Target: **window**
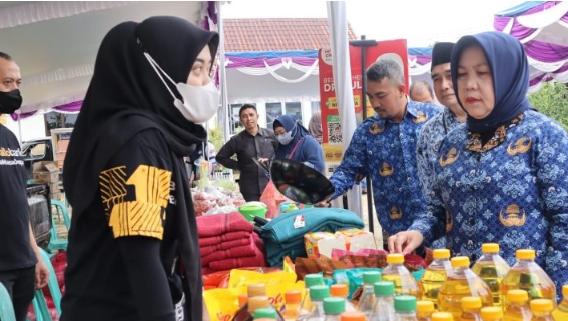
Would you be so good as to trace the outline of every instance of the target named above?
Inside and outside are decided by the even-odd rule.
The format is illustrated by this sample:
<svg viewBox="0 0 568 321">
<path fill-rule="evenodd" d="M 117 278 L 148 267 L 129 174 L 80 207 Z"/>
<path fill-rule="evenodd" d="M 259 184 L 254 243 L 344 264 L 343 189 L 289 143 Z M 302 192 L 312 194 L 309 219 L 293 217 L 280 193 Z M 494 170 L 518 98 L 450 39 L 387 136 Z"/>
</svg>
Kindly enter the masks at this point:
<svg viewBox="0 0 568 321">
<path fill-rule="evenodd" d="M 295 116 L 297 120 L 301 123 L 302 123 L 302 112 L 301 103 L 299 102 L 286 102 L 285 107 L 286 105 L 286 109 L 285 114 L 287 115 L 291 115 Z"/>
<path fill-rule="evenodd" d="M 276 118 L 282 115 L 282 109 L 280 101 L 275 103 L 266 103 L 266 120 L 268 130 L 273 128 L 273 123 Z"/>
<path fill-rule="evenodd" d="M 319 112 L 320 113 L 321 113 L 320 102 L 321 101 L 312 101 L 311 104 L 311 109 L 312 115 Z"/>
<path fill-rule="evenodd" d="M 45 118 L 47 133 L 49 135 L 51 135 L 51 130 L 58 128 L 70 128 L 74 127 L 76 121 L 79 114 L 71 114 L 54 112 L 50 112 L 45 114 L 44 118 Z"/>
</svg>

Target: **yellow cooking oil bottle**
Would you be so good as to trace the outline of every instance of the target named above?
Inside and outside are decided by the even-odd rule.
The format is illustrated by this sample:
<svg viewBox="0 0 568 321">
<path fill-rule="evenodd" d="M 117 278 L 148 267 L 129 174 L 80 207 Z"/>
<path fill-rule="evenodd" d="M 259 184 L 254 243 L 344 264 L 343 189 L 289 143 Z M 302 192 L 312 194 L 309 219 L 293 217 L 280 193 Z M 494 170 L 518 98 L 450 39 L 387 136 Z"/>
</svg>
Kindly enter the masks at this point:
<svg viewBox="0 0 568 321">
<path fill-rule="evenodd" d="M 562 289 L 563 299 L 556 309 L 553 311 L 552 315 L 555 321 L 568 320 L 568 285 L 564 285 Z"/>
<path fill-rule="evenodd" d="M 382 275 L 382 279 L 385 281 L 392 281 L 395 285 L 395 295 L 409 295 L 417 297 L 418 295 L 418 286 L 413 276 L 409 271 L 404 265 L 404 256 L 398 252 L 393 254 L 388 254 L 387 259 L 388 266 L 384 268 Z"/>
<path fill-rule="evenodd" d="M 505 298 L 504 303 L 504 321 L 530 321 L 532 316 L 529 305 L 529 297 L 527 292 L 523 290 L 509 290 Z"/>
<path fill-rule="evenodd" d="M 425 271 L 423 277 L 419 283 L 419 287 L 421 300 L 429 301 L 433 302 L 436 309 L 437 307 L 439 291 L 445 281 L 446 281 L 448 273 L 452 270 L 450 259 L 450 251 L 447 249 L 435 249 L 433 252 L 433 260 L 432 262 Z"/>
<path fill-rule="evenodd" d="M 459 321 L 481 321 L 480 311 L 482 307 L 482 302 L 480 297 L 465 297 L 461 299 L 462 313 L 460 317 Z"/>
<path fill-rule="evenodd" d="M 451 258 L 453 271 L 449 274 L 447 279 L 440 289 L 438 305 L 440 311 L 453 313 L 454 319 L 459 320 L 462 313 L 461 304 L 462 298 L 466 297 L 475 296 L 480 297 L 484 307 L 493 305 L 493 298 L 490 290 L 483 280 L 478 276 L 469 268 L 470 264 L 469 258 L 464 256 Z"/>
<path fill-rule="evenodd" d="M 505 297 L 509 290 L 519 289 L 527 291 L 530 300 L 539 299 L 547 299 L 552 300 L 555 306 L 556 292 L 555 284 L 542 268 L 535 262 L 536 254 L 535 250 L 529 249 L 518 249 L 516 253 L 517 262 L 509 271 L 503 280 L 501 286 L 501 295 Z"/>
<path fill-rule="evenodd" d="M 482 246 L 482 255 L 476 262 L 472 268 L 472 271 L 478 275 L 490 288 L 493 296 L 494 305 L 501 306 L 502 302 L 502 295 L 500 291 L 500 287 L 503 279 L 510 269 L 510 268 L 506 261 L 499 255 L 500 249 L 499 244 L 495 243 L 484 243 Z"/>
</svg>

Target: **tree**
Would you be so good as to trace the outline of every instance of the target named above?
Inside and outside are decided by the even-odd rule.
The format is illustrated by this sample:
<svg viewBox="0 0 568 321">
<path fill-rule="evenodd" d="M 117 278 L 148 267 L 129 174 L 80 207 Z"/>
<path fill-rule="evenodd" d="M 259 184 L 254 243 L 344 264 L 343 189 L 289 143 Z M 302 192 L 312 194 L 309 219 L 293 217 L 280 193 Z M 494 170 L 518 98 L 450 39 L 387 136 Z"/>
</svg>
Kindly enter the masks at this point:
<svg viewBox="0 0 568 321">
<path fill-rule="evenodd" d="M 539 111 L 557 121 L 562 125 L 565 130 L 568 130 L 568 85 L 560 83 L 546 83 L 541 89 L 529 96 L 529 100 L 534 107 Z"/>
</svg>

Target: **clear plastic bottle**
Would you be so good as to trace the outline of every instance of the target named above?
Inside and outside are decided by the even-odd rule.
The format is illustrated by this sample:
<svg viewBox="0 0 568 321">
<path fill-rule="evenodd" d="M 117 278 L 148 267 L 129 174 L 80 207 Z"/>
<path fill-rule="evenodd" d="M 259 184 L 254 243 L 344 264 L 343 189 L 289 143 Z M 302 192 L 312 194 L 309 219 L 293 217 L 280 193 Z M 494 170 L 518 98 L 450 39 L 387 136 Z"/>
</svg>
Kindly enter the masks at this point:
<svg viewBox="0 0 568 321">
<path fill-rule="evenodd" d="M 502 321 L 503 319 L 503 312 L 501 307 L 485 307 L 481 309 L 481 319 L 484 321 Z"/>
<path fill-rule="evenodd" d="M 365 315 L 363 313 L 359 312 L 344 312 L 340 317 L 340 321 L 367 321 L 367 319 Z"/>
<path fill-rule="evenodd" d="M 433 302 L 432 301 L 420 300 L 422 301 L 417 301 L 416 310 L 417 317 L 418 321 L 431 321 L 431 316 L 435 311 L 435 307 Z"/>
<path fill-rule="evenodd" d="M 479 258 L 472 268 L 472 271 L 478 275 L 489 287 L 492 293 L 495 306 L 501 306 L 503 298 L 500 291 L 500 287 L 503 279 L 510 269 L 510 268 L 506 261 L 499 255 L 500 249 L 499 244 L 493 243 L 484 243 L 482 246 L 482 251 L 483 255 Z"/>
<path fill-rule="evenodd" d="M 286 292 L 285 296 L 286 302 L 285 306 L 282 308 L 281 313 L 285 321 L 295 321 L 299 318 L 301 314 L 301 310 L 302 294 L 300 291 L 291 290 Z"/>
<path fill-rule="evenodd" d="M 340 315 L 345 312 L 345 307 L 346 309 L 345 303 L 346 303 L 345 299 L 336 297 L 329 297 L 324 299 L 324 303 L 325 321 L 340 321 Z"/>
<path fill-rule="evenodd" d="M 376 300 L 374 292 L 374 283 L 381 281 L 381 276 L 380 272 L 376 271 L 369 271 L 363 273 L 363 279 L 364 283 L 363 286 L 363 291 L 361 296 L 357 307 L 359 311 L 363 313 L 368 317 L 370 316 L 373 311 L 375 304 Z"/>
<path fill-rule="evenodd" d="M 554 308 L 553 305 L 553 301 L 548 299 L 536 299 L 531 301 L 530 300 L 530 305 L 532 313 L 532 317 L 531 321 L 554 321 L 551 314 Z"/>
<path fill-rule="evenodd" d="M 510 290 L 505 298 L 504 303 L 504 321 L 530 321 L 532 316 L 529 305 L 529 301 L 528 293 L 523 290 Z"/>
<path fill-rule="evenodd" d="M 420 295 L 421 299 L 433 302 L 436 309 L 437 307 L 438 297 L 439 291 L 443 284 L 446 280 L 449 273 L 452 269 L 450 259 L 450 251 L 447 249 L 435 249 L 433 252 L 433 257 L 434 259 L 425 271 L 424 275 L 419 283 Z"/>
<path fill-rule="evenodd" d="M 332 297 L 338 297 L 342 298 L 346 300 L 346 305 L 345 312 L 357 312 L 357 310 L 351 301 L 348 300 L 349 293 L 349 289 L 347 284 L 342 283 L 338 283 L 331 286 L 330 291 Z"/>
<path fill-rule="evenodd" d="M 325 317 L 323 302 L 324 299 L 330 296 L 329 289 L 326 285 L 317 285 L 310 287 L 310 295 L 311 299 L 314 309 L 308 314 L 300 318 L 300 320 L 311 321 L 324 321 Z"/>
<path fill-rule="evenodd" d="M 555 284 L 541 267 L 535 262 L 536 252 L 530 249 L 519 249 L 516 253 L 517 262 L 509 271 L 503 280 L 501 287 L 501 292 L 504 297 L 509 290 L 520 289 L 527 291 L 530 300 L 537 299 L 547 299 L 552 300 L 555 306 L 556 292 Z"/>
<path fill-rule="evenodd" d="M 372 321 L 394 321 L 395 319 L 394 301 L 395 287 L 393 281 L 381 281 L 374 284 L 374 291 L 376 298 L 376 304 L 369 320 Z"/>
<path fill-rule="evenodd" d="M 395 291 L 396 295 L 405 295 L 418 296 L 418 286 L 415 279 L 409 271 L 404 265 L 404 255 L 397 253 L 395 254 L 389 254 L 387 257 L 387 261 L 388 265 L 383 271 L 382 275 L 382 279 L 386 281 L 392 281 L 395 285 Z"/>
<path fill-rule="evenodd" d="M 323 275 L 319 273 L 309 274 L 304 277 L 306 292 L 303 301 L 301 305 L 301 311 L 308 313 L 313 311 L 314 307 L 311 300 L 310 292 L 310 288 L 313 286 L 325 285 Z"/>
<path fill-rule="evenodd" d="M 395 297 L 395 303 L 396 321 L 417 321 L 416 310 L 416 297 L 407 295 L 404 295 Z"/>
<path fill-rule="evenodd" d="M 453 315 L 451 313 L 445 312 L 436 312 L 432 314 L 432 321 L 454 321 Z"/>
<path fill-rule="evenodd" d="M 482 306 L 482 302 L 480 297 L 465 297 L 461 299 L 461 303 L 462 313 L 458 321 L 481 321 L 480 312 Z"/>
<path fill-rule="evenodd" d="M 439 307 L 440 311 L 453 313 L 454 319 L 459 319 L 462 313 L 461 304 L 462 297 L 475 296 L 481 297 L 482 306 L 492 306 L 493 302 L 493 298 L 489 287 L 469 268 L 470 262 L 468 257 L 455 257 L 451 260 L 453 271 L 449 274 L 447 279 L 440 290 L 439 297 Z"/>
<path fill-rule="evenodd" d="M 556 309 L 553 311 L 552 315 L 555 321 L 568 320 L 568 285 L 564 285 L 562 288 L 563 299 Z"/>
</svg>

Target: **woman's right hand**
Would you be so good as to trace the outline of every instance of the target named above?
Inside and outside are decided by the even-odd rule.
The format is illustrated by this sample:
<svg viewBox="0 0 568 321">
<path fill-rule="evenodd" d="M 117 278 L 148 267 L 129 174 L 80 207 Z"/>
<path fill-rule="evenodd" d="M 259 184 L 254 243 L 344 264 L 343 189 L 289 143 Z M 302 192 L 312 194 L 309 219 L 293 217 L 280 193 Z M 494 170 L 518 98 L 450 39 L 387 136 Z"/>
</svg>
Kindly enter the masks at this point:
<svg viewBox="0 0 568 321">
<path fill-rule="evenodd" d="M 389 251 L 391 253 L 401 253 L 404 255 L 410 254 L 417 248 L 421 245 L 424 240 L 423 235 L 419 231 L 411 230 L 407 231 L 400 232 L 394 235 L 389 237 L 388 241 Z"/>
</svg>

